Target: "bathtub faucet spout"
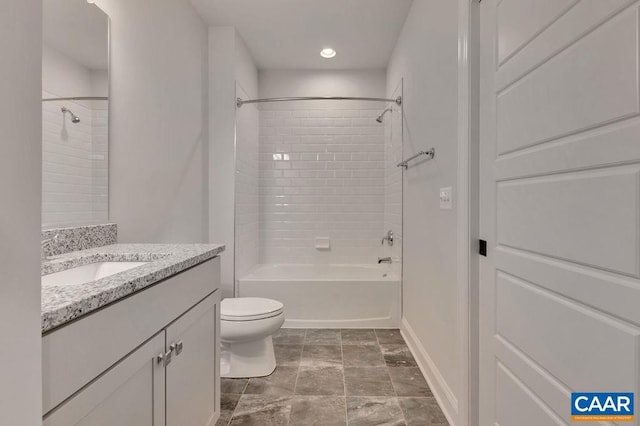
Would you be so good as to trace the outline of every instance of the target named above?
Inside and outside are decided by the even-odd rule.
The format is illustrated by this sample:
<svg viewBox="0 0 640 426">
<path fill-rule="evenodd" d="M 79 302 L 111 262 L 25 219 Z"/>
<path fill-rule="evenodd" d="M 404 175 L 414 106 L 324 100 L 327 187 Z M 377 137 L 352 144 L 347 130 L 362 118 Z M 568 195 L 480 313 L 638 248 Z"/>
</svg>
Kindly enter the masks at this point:
<svg viewBox="0 0 640 426">
<path fill-rule="evenodd" d="M 391 257 L 379 257 L 378 260 L 378 264 L 385 263 L 391 264 L 392 262 L 392 261 Z"/>
</svg>

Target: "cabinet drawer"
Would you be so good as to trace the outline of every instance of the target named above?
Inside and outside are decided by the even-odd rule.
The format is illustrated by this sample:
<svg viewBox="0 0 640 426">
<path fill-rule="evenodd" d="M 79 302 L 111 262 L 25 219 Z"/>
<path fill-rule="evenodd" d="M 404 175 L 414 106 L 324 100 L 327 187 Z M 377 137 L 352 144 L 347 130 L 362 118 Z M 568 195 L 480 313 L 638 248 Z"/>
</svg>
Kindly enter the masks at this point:
<svg viewBox="0 0 640 426">
<path fill-rule="evenodd" d="M 149 338 L 157 333 L 178 317 L 219 288 L 220 272 L 220 258 L 217 257 L 174 276 L 59 329 L 43 337 L 42 347 L 43 353 L 43 414 L 47 413 L 114 364 L 120 360 Z"/>
</svg>

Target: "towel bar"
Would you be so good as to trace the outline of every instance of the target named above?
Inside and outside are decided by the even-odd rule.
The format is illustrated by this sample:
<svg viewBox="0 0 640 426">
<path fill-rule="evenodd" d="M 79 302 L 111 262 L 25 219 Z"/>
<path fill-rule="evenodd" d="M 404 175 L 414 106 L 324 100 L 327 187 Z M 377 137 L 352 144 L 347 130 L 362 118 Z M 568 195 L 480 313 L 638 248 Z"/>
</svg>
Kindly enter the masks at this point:
<svg viewBox="0 0 640 426">
<path fill-rule="evenodd" d="M 414 155 L 402 161 L 395 166 L 399 167 L 403 167 L 406 171 L 408 168 L 408 163 L 413 160 L 419 157 L 424 156 L 428 156 L 428 160 L 433 159 L 435 156 L 435 150 L 436 149 L 432 148 L 430 150 L 426 151 L 421 151 Z"/>
</svg>

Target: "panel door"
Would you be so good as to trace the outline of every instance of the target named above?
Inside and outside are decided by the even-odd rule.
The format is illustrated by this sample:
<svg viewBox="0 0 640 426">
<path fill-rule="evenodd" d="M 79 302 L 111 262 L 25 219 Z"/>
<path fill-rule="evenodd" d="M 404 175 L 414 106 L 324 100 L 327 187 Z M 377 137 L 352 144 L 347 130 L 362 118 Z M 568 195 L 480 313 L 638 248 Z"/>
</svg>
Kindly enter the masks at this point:
<svg viewBox="0 0 640 426">
<path fill-rule="evenodd" d="M 165 426 L 164 397 L 165 377 L 163 364 L 157 360 L 157 356 L 163 353 L 165 342 L 163 331 L 124 359 L 43 419 L 43 426 Z"/>
<path fill-rule="evenodd" d="M 219 382 L 219 329 L 219 291 L 216 291 L 177 320 L 166 329 L 168 350 L 174 347 L 172 360 L 166 369 L 166 403 L 167 426 L 208 426 L 214 424 L 219 416 Z"/>
<path fill-rule="evenodd" d="M 627 0 L 484 0 L 481 4 L 481 238 L 488 240 L 489 256 L 480 260 L 480 425 L 535 426 L 571 424 L 571 392 L 635 392 L 637 426 L 640 379 L 640 137 L 638 66 L 639 2 Z"/>
</svg>

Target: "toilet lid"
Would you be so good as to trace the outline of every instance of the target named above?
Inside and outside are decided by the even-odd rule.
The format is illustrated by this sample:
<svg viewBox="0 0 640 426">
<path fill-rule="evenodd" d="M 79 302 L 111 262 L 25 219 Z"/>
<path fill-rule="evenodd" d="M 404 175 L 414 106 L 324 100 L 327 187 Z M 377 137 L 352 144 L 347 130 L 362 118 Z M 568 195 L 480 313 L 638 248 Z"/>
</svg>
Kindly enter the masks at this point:
<svg viewBox="0 0 640 426">
<path fill-rule="evenodd" d="M 280 314 L 283 310 L 284 305 L 280 302 L 273 300 L 264 298 L 244 297 L 239 298 L 227 298 L 222 300 L 221 305 L 221 319 L 229 321 L 243 321 L 254 320 L 272 317 Z"/>
</svg>

